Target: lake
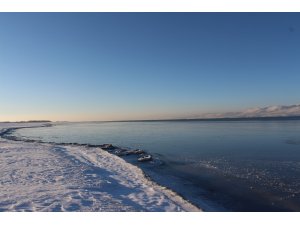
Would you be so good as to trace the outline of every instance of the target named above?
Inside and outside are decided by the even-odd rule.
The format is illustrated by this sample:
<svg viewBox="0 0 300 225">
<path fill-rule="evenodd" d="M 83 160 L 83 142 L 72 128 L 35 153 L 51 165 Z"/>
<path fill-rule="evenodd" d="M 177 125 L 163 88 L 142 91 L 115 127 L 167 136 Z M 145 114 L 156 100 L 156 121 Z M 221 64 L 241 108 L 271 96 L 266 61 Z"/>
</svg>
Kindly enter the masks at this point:
<svg viewBox="0 0 300 225">
<path fill-rule="evenodd" d="M 178 121 L 108 122 L 58 123 L 51 127 L 30 128 L 17 130 L 14 134 L 18 137 L 48 142 L 67 143 L 96 144 L 111 143 L 115 145 L 131 149 L 140 148 L 145 150 L 153 155 L 155 160 L 150 163 L 140 163 L 131 157 L 125 155 L 124 159 L 142 168 L 153 180 L 162 185 L 172 189 L 193 203 L 207 211 L 300 211 L 300 120 L 284 120 L 256 121 Z"/>
</svg>

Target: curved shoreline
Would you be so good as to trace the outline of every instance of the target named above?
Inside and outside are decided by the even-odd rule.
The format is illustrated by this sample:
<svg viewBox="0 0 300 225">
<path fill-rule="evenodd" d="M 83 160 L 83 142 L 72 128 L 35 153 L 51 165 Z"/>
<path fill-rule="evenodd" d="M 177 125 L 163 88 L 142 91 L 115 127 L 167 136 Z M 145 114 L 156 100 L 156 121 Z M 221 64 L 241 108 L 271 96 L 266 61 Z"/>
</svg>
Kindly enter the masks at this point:
<svg viewBox="0 0 300 225">
<path fill-rule="evenodd" d="M 46 144 L 55 146 L 78 147 L 83 147 L 89 149 L 101 149 L 101 153 L 106 155 L 106 156 L 111 158 L 115 161 L 119 161 L 120 164 L 127 164 L 126 167 L 136 171 L 138 175 L 146 184 L 151 186 L 158 191 L 162 193 L 166 196 L 173 202 L 180 207 L 185 211 L 202 211 L 202 210 L 174 191 L 168 188 L 161 185 L 154 181 L 139 167 L 129 162 L 107 150 L 102 149 L 103 145 L 94 145 L 74 143 L 63 143 L 47 142 L 36 140 L 27 139 L 25 140 L 12 135 L 11 135 L 16 129 L 32 128 L 48 126 L 53 126 L 48 124 L 46 125 L 44 124 L 39 126 L 21 127 L 11 127 L 0 130 L 0 137 L 7 140 L 21 142 L 25 143 Z M 121 149 L 123 148 L 116 147 L 116 149 Z"/>
</svg>

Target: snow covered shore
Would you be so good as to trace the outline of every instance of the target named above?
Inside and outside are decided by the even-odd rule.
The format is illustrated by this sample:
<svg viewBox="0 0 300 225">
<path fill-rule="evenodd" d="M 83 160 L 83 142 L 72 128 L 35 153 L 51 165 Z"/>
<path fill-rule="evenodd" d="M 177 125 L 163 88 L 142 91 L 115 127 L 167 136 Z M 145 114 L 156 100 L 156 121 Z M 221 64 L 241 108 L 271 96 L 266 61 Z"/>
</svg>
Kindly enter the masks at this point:
<svg viewBox="0 0 300 225">
<path fill-rule="evenodd" d="M 126 162 L 122 159 L 105 151 L 100 148 L 94 148 L 82 146 L 63 146 L 52 144 L 30 143 L 13 141 L 0 138 L 0 168 L 1 172 L 0 183 L 0 211 L 200 211 L 199 209 L 183 199 L 175 193 L 147 179 L 139 168 Z M 22 124 L 18 123 L 0 123 L 0 133 L 11 127 L 29 127 L 42 125 L 35 123 L 31 124 L 27 123 Z"/>
</svg>

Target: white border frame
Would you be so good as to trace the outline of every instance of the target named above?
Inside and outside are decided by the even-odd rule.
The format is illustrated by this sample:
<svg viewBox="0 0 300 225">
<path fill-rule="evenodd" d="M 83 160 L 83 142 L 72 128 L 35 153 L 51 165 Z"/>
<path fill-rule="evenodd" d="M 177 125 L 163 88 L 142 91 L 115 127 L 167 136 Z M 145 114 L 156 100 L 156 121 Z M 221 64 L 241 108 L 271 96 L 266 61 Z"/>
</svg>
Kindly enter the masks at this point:
<svg viewBox="0 0 300 225">
<path fill-rule="evenodd" d="M 229 212 L 219 213 L 153 213 L 88 213 L 80 212 L 82 213 L 55 213 L 51 212 L 45 213 L 30 213 L 0 213 L 1 224 L 24 225 L 57 225 L 61 224 L 66 225 L 97 225 L 101 224 L 110 225 L 203 225 L 201 224 L 210 225 L 234 225 L 275 224 L 284 225 L 282 224 L 294 225 L 299 224 L 300 214 L 298 213 L 231 213 Z"/>
<path fill-rule="evenodd" d="M 296 0 L 0 0 L 0 12 L 72 12 L 76 11 L 83 12 L 277 12 L 300 12 L 300 2 Z"/>
<path fill-rule="evenodd" d="M 0 0 L 0 12 L 102 12 L 300 12 L 300 1 L 294 0 Z M 96 224 L 129 225 L 192 225 L 207 224 L 216 225 L 220 224 L 224 225 L 277 224 L 286 224 L 293 225 L 299 224 L 300 218 L 300 213 L 198 213 L 13 213 L 9 212 L 7 213 L 0 213 L 1 224 L 44 225 L 62 224 L 67 225 L 71 224 L 90 225 Z"/>
</svg>

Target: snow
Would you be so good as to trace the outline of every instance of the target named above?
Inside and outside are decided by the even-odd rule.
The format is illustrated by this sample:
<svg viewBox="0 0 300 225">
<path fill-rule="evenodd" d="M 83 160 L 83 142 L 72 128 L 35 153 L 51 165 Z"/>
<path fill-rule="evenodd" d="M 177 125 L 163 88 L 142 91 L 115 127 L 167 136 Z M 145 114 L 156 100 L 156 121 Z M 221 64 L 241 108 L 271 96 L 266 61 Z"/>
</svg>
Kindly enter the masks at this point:
<svg viewBox="0 0 300 225">
<path fill-rule="evenodd" d="M 141 169 L 124 161 L 124 160 L 101 149 L 81 146 L 63 146 L 52 144 L 32 143 L 12 141 L 0 138 L 0 168 L 1 172 L 0 183 L 0 211 L 115 211 L 202 211 L 189 203 L 172 191 L 161 186 L 147 179 Z M 24 127 L 39 126 L 42 124 L 16 123 L 0 123 L 0 133 L 11 127 Z"/>
</svg>

